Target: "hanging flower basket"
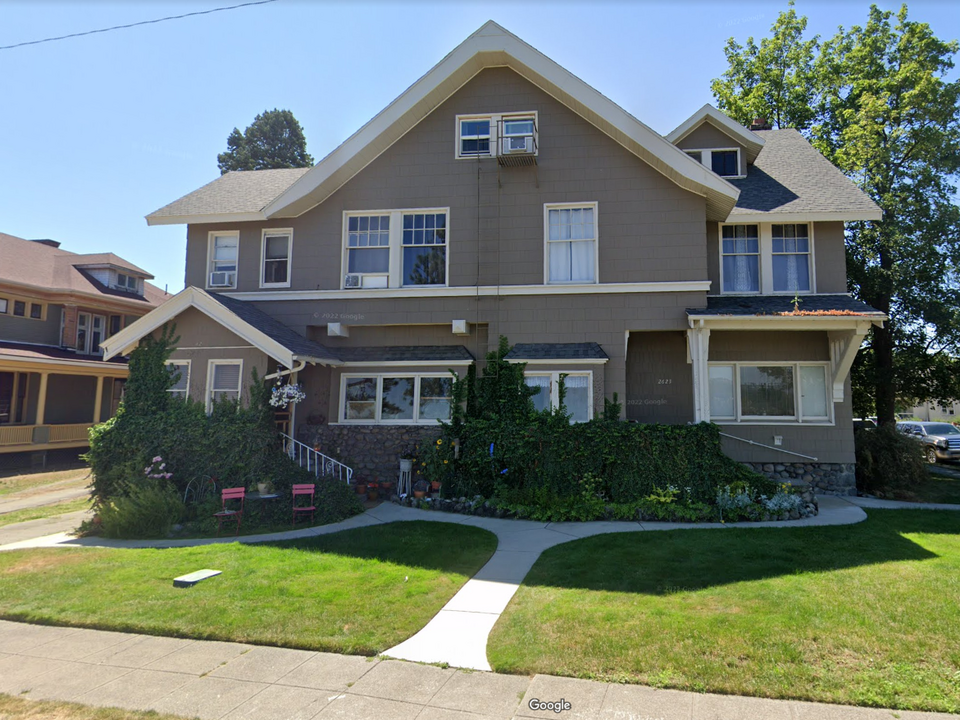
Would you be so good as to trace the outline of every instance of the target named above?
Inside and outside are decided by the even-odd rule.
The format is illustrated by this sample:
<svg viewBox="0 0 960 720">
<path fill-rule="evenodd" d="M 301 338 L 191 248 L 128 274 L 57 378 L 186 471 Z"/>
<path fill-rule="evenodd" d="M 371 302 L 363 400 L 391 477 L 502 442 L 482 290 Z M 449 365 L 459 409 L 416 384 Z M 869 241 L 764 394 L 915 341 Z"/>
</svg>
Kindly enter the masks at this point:
<svg viewBox="0 0 960 720">
<path fill-rule="evenodd" d="M 271 406 L 282 409 L 287 407 L 288 405 L 297 403 L 305 399 L 305 394 L 300 384 L 288 384 L 284 385 L 278 384 L 273 388 L 269 402 Z"/>
</svg>

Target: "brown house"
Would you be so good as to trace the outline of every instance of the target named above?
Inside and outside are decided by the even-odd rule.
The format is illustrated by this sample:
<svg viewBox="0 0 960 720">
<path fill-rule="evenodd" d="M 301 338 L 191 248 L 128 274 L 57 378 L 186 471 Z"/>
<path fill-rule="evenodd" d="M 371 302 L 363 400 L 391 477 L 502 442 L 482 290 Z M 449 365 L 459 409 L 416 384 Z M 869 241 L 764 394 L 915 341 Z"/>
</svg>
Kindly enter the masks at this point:
<svg viewBox="0 0 960 720">
<path fill-rule="evenodd" d="M 616 392 L 628 421 L 675 423 L 709 420 L 721 424 L 728 454 L 781 477 L 804 477 L 826 491 L 849 492 L 854 485 L 849 369 L 863 337 L 884 316 L 846 294 L 843 222 L 880 219 L 880 210 L 794 130 L 747 130 L 708 105 L 665 138 L 504 29 L 490 21 L 314 168 L 230 173 L 147 216 L 148 224 L 187 224 L 186 291 L 103 344 L 108 358 L 127 352 L 145 335 L 174 320 L 182 342 L 173 357 L 184 372 L 180 392 L 205 401 L 243 393 L 253 366 L 263 376 L 294 377 L 308 394 L 291 419 L 297 437 L 371 474 L 394 475 L 398 449 L 433 429 L 449 412 L 451 371 L 462 373 L 507 335 L 542 408 L 556 402 L 558 376 L 566 374 L 567 406 L 575 421 L 591 419 Z"/>
<path fill-rule="evenodd" d="M 61 249 L 56 241 L 46 240 L 31 241 L 0 233 L 0 454 L 82 447 L 87 446 L 89 427 L 112 416 L 118 407 L 128 369 L 122 360 L 105 361 L 100 344 L 164 302 L 169 296 L 146 281 L 154 276 L 111 253 L 77 254 Z"/>
</svg>

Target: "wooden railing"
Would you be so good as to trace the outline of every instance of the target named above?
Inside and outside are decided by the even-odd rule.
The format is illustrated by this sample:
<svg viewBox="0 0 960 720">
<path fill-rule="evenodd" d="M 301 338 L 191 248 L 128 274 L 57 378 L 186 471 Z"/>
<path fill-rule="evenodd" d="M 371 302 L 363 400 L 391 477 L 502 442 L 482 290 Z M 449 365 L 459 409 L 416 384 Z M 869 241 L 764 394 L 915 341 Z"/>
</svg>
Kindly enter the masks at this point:
<svg viewBox="0 0 960 720">
<path fill-rule="evenodd" d="M 89 429 L 93 426 L 89 423 L 78 423 L 80 424 L 52 425 L 49 426 L 49 443 L 68 442 L 75 442 L 88 440 L 89 434 Z"/>
<path fill-rule="evenodd" d="M 31 425 L 20 425 L 18 426 L 0 426 L 0 446 L 17 445 L 28 445 L 32 444 L 33 431 L 35 426 Z"/>
</svg>

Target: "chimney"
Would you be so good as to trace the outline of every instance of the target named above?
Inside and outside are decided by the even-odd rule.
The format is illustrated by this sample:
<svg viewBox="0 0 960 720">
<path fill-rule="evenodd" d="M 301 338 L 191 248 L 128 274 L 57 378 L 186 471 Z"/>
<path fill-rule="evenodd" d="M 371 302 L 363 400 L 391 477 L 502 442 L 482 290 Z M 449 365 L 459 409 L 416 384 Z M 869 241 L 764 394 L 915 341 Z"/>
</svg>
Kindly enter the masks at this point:
<svg viewBox="0 0 960 720">
<path fill-rule="evenodd" d="M 771 128 L 770 124 L 767 122 L 766 118 L 755 118 L 752 122 L 749 128 L 751 131 L 764 130 L 770 130 Z"/>
<path fill-rule="evenodd" d="M 50 239 L 35 239 L 30 241 L 54 248 L 59 248 L 61 244 L 60 242 Z"/>
</svg>

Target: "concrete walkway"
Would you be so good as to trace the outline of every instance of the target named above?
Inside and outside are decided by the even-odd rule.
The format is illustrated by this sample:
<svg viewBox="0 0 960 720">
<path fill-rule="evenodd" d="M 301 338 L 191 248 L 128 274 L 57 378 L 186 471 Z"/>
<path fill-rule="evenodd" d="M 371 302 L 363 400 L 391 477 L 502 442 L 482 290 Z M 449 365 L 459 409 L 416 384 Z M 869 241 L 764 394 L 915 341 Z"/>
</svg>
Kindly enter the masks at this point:
<svg viewBox="0 0 960 720">
<path fill-rule="evenodd" d="M 197 641 L 92 630 L 30 625 L 0 621 L 0 693 L 40 700 L 73 701 L 89 705 L 155 711 L 210 720 L 498 720 L 559 717 L 568 720 L 888 720 L 955 720 L 956 715 L 881 710 L 803 702 L 702 694 L 540 675 L 532 677 L 470 672 L 397 661 L 221 642 Z M 532 700 L 570 703 L 564 712 L 530 709 Z"/>
<path fill-rule="evenodd" d="M 960 504 L 938 503 L 922 503 L 881 499 L 856 496 L 845 498 L 850 502 L 860 507 L 879 509 L 909 509 L 932 510 L 945 510 L 960 511 Z"/>
<path fill-rule="evenodd" d="M 0 526 L 0 548 L 10 544 L 35 542 L 40 538 L 55 535 L 64 539 L 71 539 L 69 533 L 74 530 L 86 519 L 92 516 L 92 510 L 82 510 L 73 512 Z"/>
</svg>

